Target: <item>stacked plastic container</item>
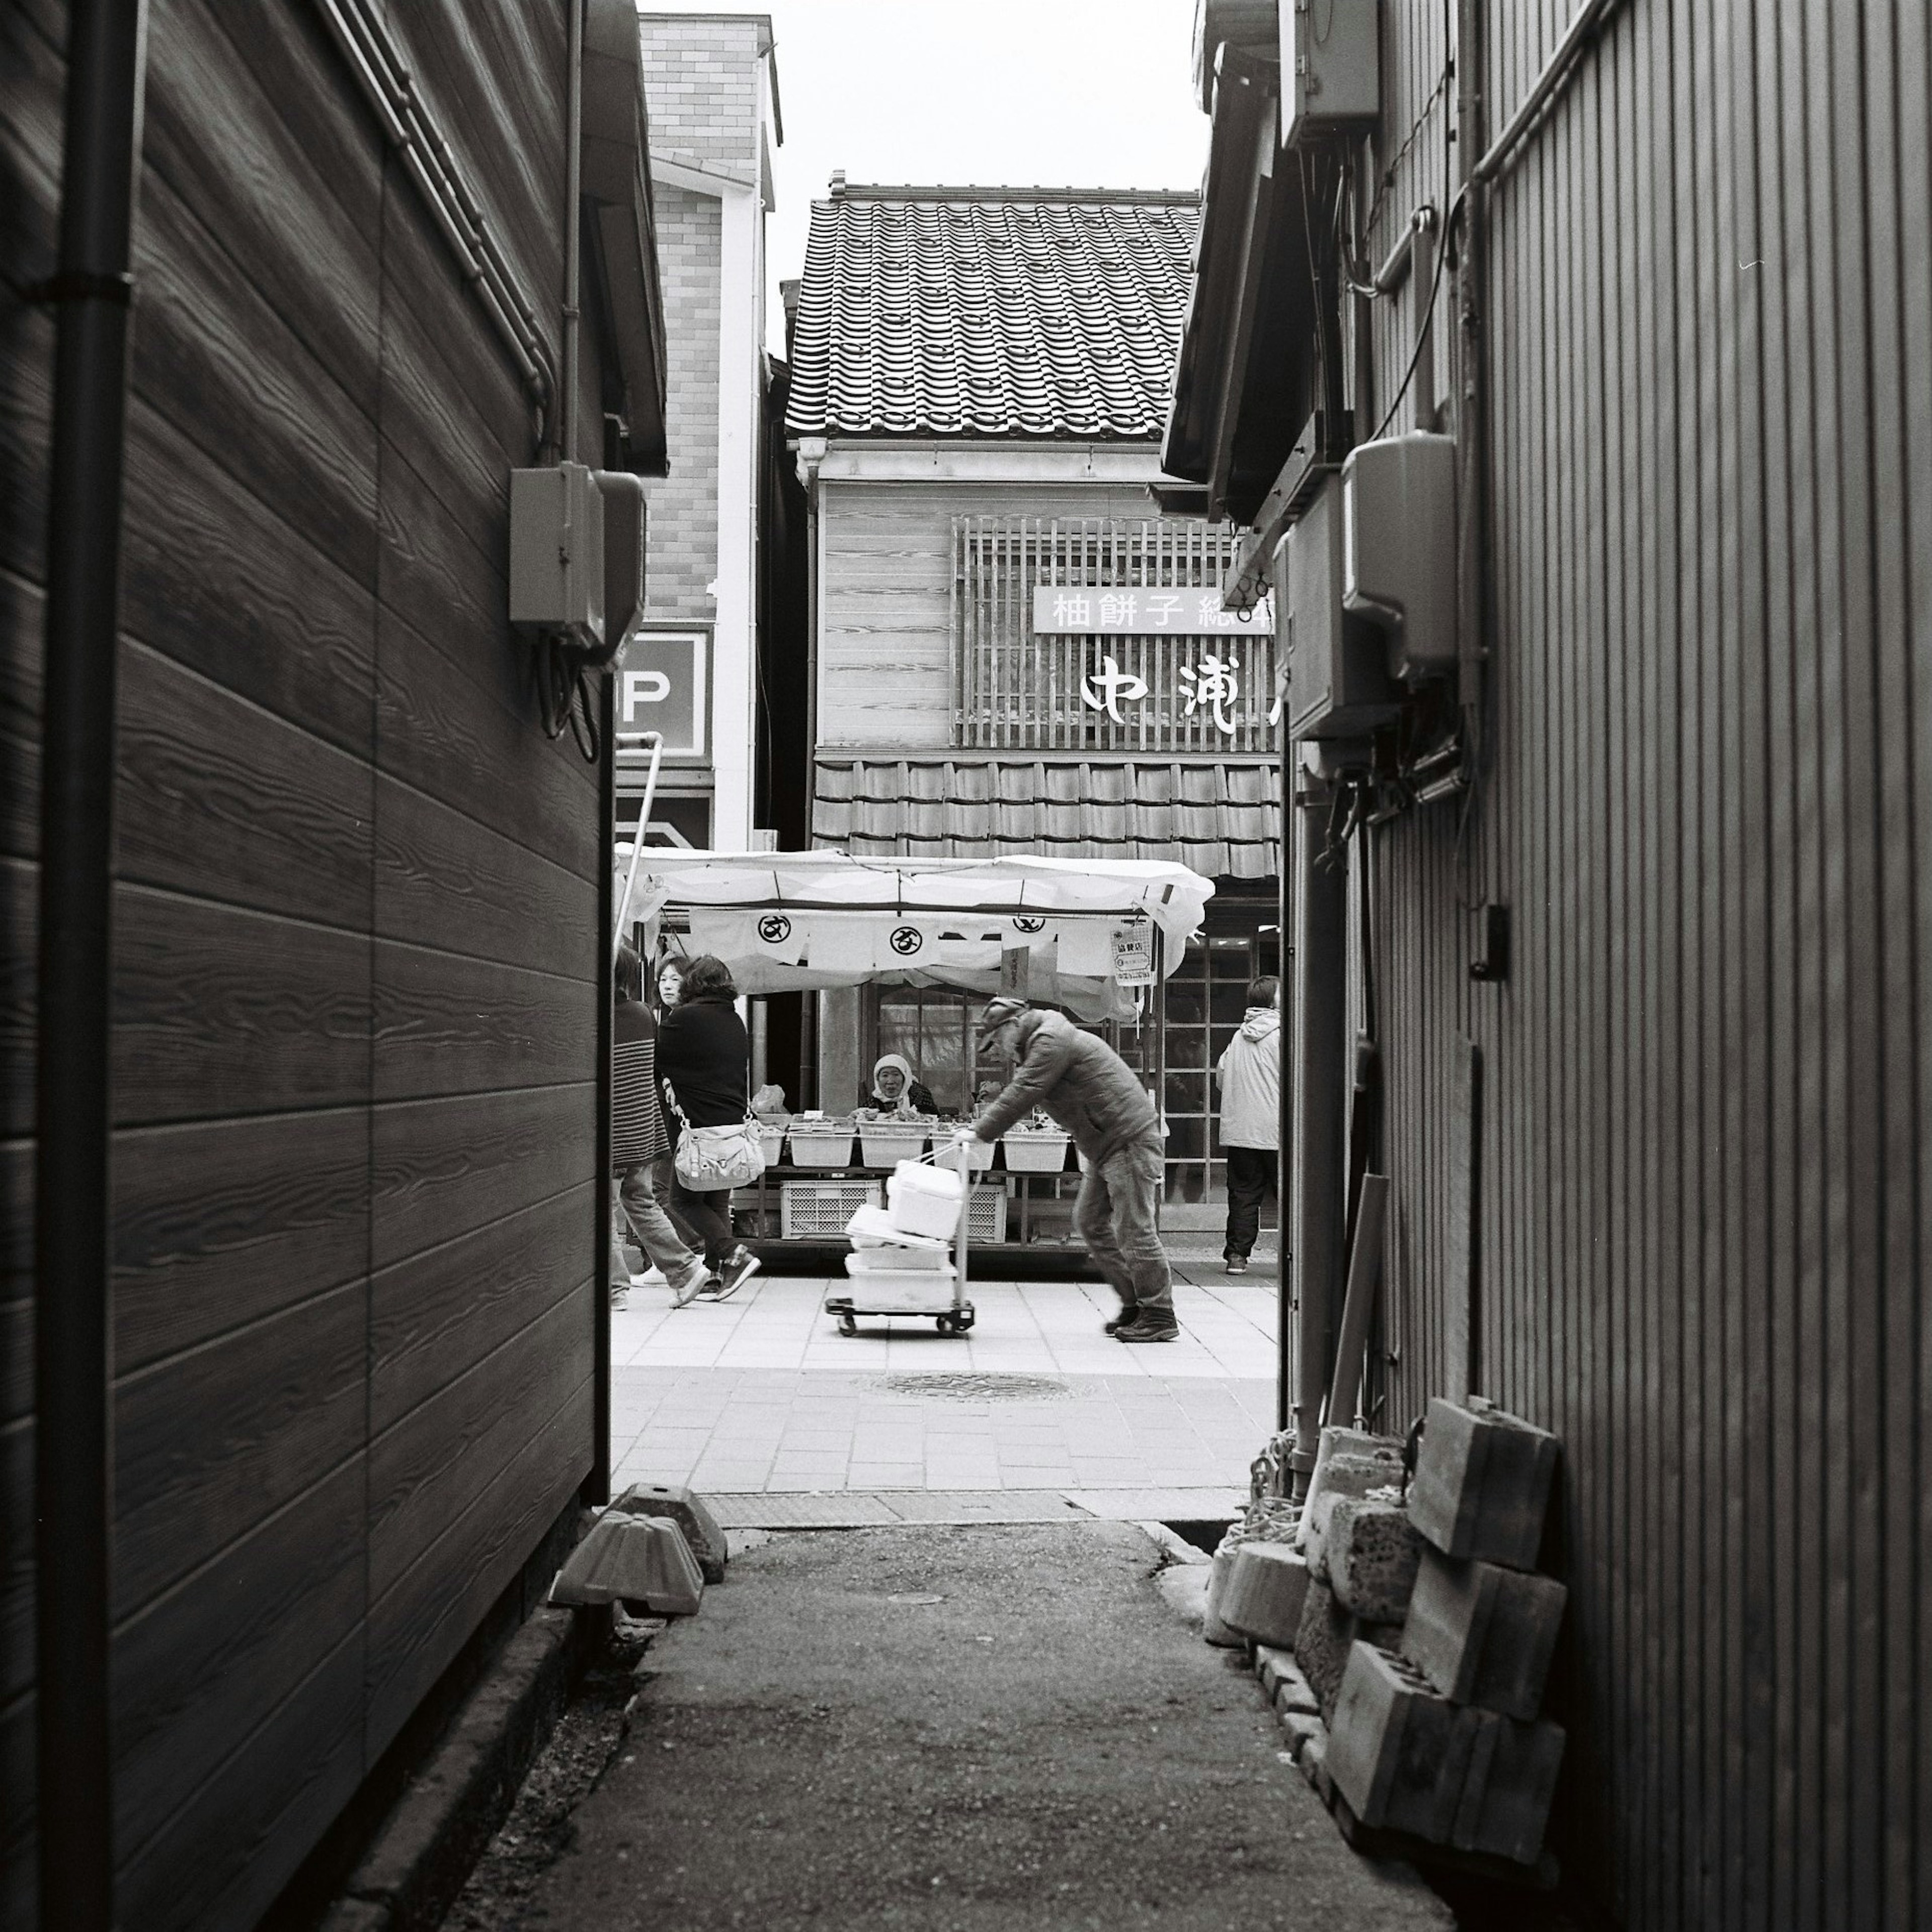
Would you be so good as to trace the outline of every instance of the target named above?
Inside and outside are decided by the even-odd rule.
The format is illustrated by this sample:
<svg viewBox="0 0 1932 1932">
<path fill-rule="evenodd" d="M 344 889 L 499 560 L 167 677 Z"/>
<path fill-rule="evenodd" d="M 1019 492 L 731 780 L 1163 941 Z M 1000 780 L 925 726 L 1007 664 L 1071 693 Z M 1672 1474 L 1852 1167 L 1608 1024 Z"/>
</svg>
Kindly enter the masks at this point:
<svg viewBox="0 0 1932 1932">
<path fill-rule="evenodd" d="M 934 1318 L 942 1333 L 964 1334 L 974 1323 L 974 1311 L 963 1294 L 964 1256 L 956 1252 L 968 1178 L 954 1168 L 901 1160 L 886 1182 L 887 1206 L 862 1206 L 847 1225 L 853 1251 L 845 1258 L 848 1291 L 827 1297 L 826 1310 L 838 1317 L 842 1334 L 853 1334 L 860 1314 L 902 1315 Z M 937 1150 L 934 1160 L 955 1160 L 958 1149 Z"/>
</svg>

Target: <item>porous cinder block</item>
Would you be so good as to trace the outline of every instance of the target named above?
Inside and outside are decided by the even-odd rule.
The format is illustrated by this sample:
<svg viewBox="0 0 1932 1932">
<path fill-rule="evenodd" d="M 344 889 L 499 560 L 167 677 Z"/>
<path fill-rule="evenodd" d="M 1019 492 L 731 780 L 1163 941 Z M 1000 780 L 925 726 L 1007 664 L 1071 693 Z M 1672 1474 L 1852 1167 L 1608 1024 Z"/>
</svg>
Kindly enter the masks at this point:
<svg viewBox="0 0 1932 1932">
<path fill-rule="evenodd" d="M 670 1614 L 692 1614 L 700 1606 L 704 1587 L 702 1573 L 680 1528 L 668 1519 L 637 1517 L 608 1510 L 574 1550 L 552 1586 L 549 1601 L 557 1605 L 602 1605 L 615 1602 L 641 1603 L 652 1611 Z"/>
<path fill-rule="evenodd" d="M 1442 1553 L 1458 1558 L 1474 1558 L 1525 1570 L 1534 1568 L 1558 1448 L 1556 1437 L 1498 1409 L 1473 1409 L 1436 1397 L 1431 1400 L 1408 1506 L 1412 1522 Z"/>
<path fill-rule="evenodd" d="M 1293 1653 L 1310 1691 L 1325 1720 L 1331 1717 L 1351 1644 L 1358 1637 L 1392 1646 L 1400 1627 L 1364 1623 L 1338 1604 L 1328 1586 L 1310 1581 L 1306 1593 L 1302 1616 L 1296 1633 Z"/>
<path fill-rule="evenodd" d="M 1532 1720 L 1539 1711 L 1568 1595 L 1564 1586 L 1552 1578 L 1474 1559 L 1457 1562 L 1425 1545 L 1404 1625 L 1400 1648 L 1438 1692 L 1456 1702 L 1473 1704 L 1519 1720 Z"/>
<path fill-rule="evenodd" d="M 1565 1742 L 1565 1732 L 1552 1722 L 1520 1723 L 1488 1712 L 1471 1710 L 1463 1714 L 1478 1724 L 1450 1840 L 1457 1849 L 1504 1858 L 1526 1865 L 1534 1864 L 1540 1852 Z"/>
<path fill-rule="evenodd" d="M 1299 1543 L 1306 1552 L 1315 1526 L 1315 1509 L 1324 1494 L 1364 1495 L 1372 1489 L 1402 1482 L 1402 1445 L 1394 1438 L 1378 1436 L 1364 1431 L 1333 1426 L 1321 1431 L 1316 1460 L 1304 1503 Z"/>
<path fill-rule="evenodd" d="M 1294 1641 L 1308 1582 L 1308 1568 L 1301 1555 L 1285 1544 L 1249 1542 L 1236 1550 L 1217 1610 L 1221 1621 L 1230 1628 L 1261 1642 L 1279 1647 L 1290 1647 Z"/>
<path fill-rule="evenodd" d="M 610 1505 L 614 1510 L 632 1516 L 664 1517 L 675 1522 L 684 1535 L 707 1583 L 722 1582 L 729 1553 L 727 1535 L 703 1500 L 688 1488 L 681 1485 L 640 1484 L 628 1486 Z"/>
<path fill-rule="evenodd" d="M 1432 1690 L 1418 1671 L 1396 1654 L 1358 1641 L 1351 1646 L 1329 1730 L 1325 1764 L 1336 1786 L 1363 1824 L 1411 1832 L 1435 1843 L 1448 1843 L 1462 1809 L 1473 1747 L 1485 1718 L 1453 1706 Z"/>
<path fill-rule="evenodd" d="M 1402 1622 L 1406 1614 L 1424 1542 L 1400 1503 L 1341 1496 L 1335 1499 L 1324 1538 L 1324 1558 L 1328 1580 L 1340 1603 L 1357 1616 L 1376 1623 Z"/>
</svg>

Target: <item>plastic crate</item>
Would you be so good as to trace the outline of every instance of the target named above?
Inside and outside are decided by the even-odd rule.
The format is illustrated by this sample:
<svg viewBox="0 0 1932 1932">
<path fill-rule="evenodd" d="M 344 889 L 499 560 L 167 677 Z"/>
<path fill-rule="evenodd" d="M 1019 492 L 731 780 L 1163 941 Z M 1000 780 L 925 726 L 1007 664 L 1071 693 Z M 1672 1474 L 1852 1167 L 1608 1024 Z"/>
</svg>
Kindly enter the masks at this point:
<svg viewBox="0 0 1932 1932">
<path fill-rule="evenodd" d="M 1006 1238 L 1008 1196 L 1004 1184 L 994 1183 L 974 1186 L 968 1204 L 968 1238 L 970 1244 L 1003 1242 Z"/>
<path fill-rule="evenodd" d="M 1065 1132 L 1036 1130 L 1025 1132 L 1011 1131 L 1001 1137 L 1007 1171 L 1013 1172 L 1056 1173 L 1063 1170 L 1071 1136 Z"/>
<path fill-rule="evenodd" d="M 783 1122 L 768 1123 L 760 1120 L 757 1130 L 766 1166 L 769 1167 L 779 1164 L 783 1151 L 786 1130 Z"/>
<path fill-rule="evenodd" d="M 847 1180 L 834 1182 L 787 1181 L 780 1184 L 781 1232 L 784 1238 L 828 1238 L 844 1240 L 848 1222 L 860 1207 L 880 1204 L 879 1184 L 866 1180 Z"/>
<path fill-rule="evenodd" d="M 858 1132 L 863 1166 L 889 1170 L 902 1160 L 919 1159 L 926 1149 L 930 1130 L 923 1125 L 883 1122 L 860 1124 Z"/>
<path fill-rule="evenodd" d="M 789 1130 L 791 1165 L 799 1168 L 837 1168 L 851 1166 L 855 1135 L 851 1124 L 805 1123 L 794 1118 Z"/>
</svg>

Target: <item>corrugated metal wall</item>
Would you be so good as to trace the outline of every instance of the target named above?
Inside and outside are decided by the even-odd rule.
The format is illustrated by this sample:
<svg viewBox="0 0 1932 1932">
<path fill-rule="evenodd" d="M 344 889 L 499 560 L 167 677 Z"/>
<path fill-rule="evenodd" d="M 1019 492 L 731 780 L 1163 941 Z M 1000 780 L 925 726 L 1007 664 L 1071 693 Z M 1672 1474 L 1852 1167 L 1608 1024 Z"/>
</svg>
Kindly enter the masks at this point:
<svg viewBox="0 0 1932 1932">
<path fill-rule="evenodd" d="M 1932 1332 L 1924 1312 L 1932 922 L 1927 592 L 1932 571 L 1932 266 L 1928 245 L 1928 11 L 1855 0 L 1629 0 L 1490 205 L 1494 601 L 1488 782 L 1465 827 L 1454 806 L 1414 812 L 1373 833 L 1374 956 L 1389 1078 L 1388 1158 L 1396 1184 L 1388 1412 L 1401 1419 L 1456 1378 L 1467 1300 L 1456 1275 L 1460 1042 L 1480 1049 L 1479 1387 L 1564 1438 L 1562 1564 L 1574 1594 L 1557 1695 L 1572 1730 L 1558 1846 L 1616 1922 L 1630 1928 L 1924 1925 L 1932 1912 L 1932 1613 L 1926 1601 Z M 1442 70 L 1447 8 L 1395 0 L 1385 9 L 1387 163 Z M 1575 0 L 1490 8 L 1490 125 L 1502 125 L 1568 21 Z M 1454 86 L 1388 190 L 1376 253 L 1418 198 L 1440 198 Z M 1516 960 L 1506 985 L 1468 980 L 1477 904 L 1513 908 Z M 1385 394 L 1400 380 L 1412 340 L 1406 302 L 1378 304 L 1376 379 Z"/>
</svg>

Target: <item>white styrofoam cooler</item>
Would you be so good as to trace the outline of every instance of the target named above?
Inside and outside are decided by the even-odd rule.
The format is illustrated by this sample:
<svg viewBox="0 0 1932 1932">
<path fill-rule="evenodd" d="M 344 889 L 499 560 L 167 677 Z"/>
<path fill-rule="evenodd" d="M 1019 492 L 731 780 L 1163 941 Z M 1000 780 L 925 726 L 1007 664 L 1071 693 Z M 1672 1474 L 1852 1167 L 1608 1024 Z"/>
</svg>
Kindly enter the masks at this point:
<svg viewBox="0 0 1932 1932">
<path fill-rule="evenodd" d="M 950 1236 L 956 1228 L 964 1193 L 964 1178 L 957 1172 L 902 1160 L 886 1182 L 889 1210 L 896 1226 L 905 1232 L 938 1238 Z"/>
</svg>

